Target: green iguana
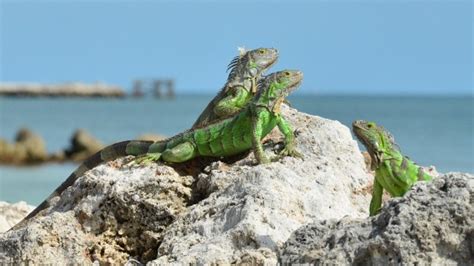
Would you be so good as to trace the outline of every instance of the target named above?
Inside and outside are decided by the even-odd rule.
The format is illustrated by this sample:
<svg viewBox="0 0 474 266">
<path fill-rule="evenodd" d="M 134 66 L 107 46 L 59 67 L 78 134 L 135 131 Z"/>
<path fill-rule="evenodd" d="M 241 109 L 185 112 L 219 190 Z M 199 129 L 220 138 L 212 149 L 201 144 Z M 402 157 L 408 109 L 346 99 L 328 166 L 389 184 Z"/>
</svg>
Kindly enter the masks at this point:
<svg viewBox="0 0 474 266">
<path fill-rule="evenodd" d="M 240 55 L 234 58 L 228 66 L 228 70 L 231 70 L 225 85 L 221 90 L 207 106 L 191 128 L 199 128 L 223 119 L 231 117 L 242 109 L 253 97 L 256 93 L 256 85 L 262 73 L 271 67 L 277 61 L 278 55 L 278 50 L 271 48 L 261 48 L 248 51 L 240 49 Z"/>
<path fill-rule="evenodd" d="M 370 216 L 376 215 L 381 208 L 383 189 L 387 190 L 391 195 L 396 197 L 403 196 L 413 185 L 416 181 L 429 181 L 433 177 L 424 172 L 422 168 L 402 154 L 392 135 L 382 127 L 377 125 L 373 122 L 359 120 L 353 122 L 353 132 L 366 148 L 371 158 L 371 167 L 375 172 L 375 177 L 373 186 L 372 197 L 369 210 Z"/>
<path fill-rule="evenodd" d="M 285 148 L 280 152 L 281 156 L 301 156 L 296 150 L 293 131 L 288 123 L 280 114 L 280 107 L 286 96 L 299 85 L 303 77 L 302 72 L 298 71 L 287 70 L 268 75 L 260 81 L 257 95 L 244 109 L 235 116 L 201 128 L 186 131 L 166 140 L 154 142 L 150 141 L 124 141 L 108 146 L 88 159 L 81 165 L 44 201 L 25 218 L 12 228 L 17 228 L 27 220 L 49 206 L 52 199 L 58 196 L 87 171 L 104 162 L 109 161 L 128 155 L 138 156 L 138 162 L 149 161 L 161 161 L 173 163 L 183 162 L 199 156 L 220 157 L 235 155 L 252 148 L 258 163 L 267 163 L 271 161 L 265 156 L 261 141 L 276 125 L 285 137 Z"/>
</svg>

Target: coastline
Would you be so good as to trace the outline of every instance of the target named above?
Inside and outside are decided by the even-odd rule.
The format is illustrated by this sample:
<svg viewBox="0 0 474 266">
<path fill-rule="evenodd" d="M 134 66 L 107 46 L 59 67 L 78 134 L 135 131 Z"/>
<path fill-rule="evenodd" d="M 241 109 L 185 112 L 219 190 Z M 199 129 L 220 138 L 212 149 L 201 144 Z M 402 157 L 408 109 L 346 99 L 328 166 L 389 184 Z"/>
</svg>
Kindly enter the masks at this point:
<svg viewBox="0 0 474 266">
<path fill-rule="evenodd" d="M 24 97 L 77 97 L 100 98 L 121 98 L 126 96 L 125 92 L 121 87 L 102 83 L 95 83 L 91 84 L 79 83 L 50 84 L 32 83 L 0 83 L 0 96 L 9 97 L 15 97 L 19 98 Z"/>
</svg>

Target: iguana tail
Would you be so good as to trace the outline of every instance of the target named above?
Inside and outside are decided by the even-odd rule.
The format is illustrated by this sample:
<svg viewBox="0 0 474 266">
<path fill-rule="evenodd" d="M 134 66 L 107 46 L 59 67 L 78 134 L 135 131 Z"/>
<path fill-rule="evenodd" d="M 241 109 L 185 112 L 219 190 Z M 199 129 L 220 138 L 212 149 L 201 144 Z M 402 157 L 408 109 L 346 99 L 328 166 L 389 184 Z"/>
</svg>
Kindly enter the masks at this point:
<svg viewBox="0 0 474 266">
<path fill-rule="evenodd" d="M 127 155 L 142 155 L 147 153 L 149 148 L 154 142 L 152 141 L 140 141 L 135 140 L 131 141 L 124 141 L 110 145 L 99 151 L 87 159 L 57 188 L 55 190 L 52 194 L 30 213 L 21 221 L 8 231 L 16 229 L 41 211 L 49 207 L 50 205 L 50 201 L 55 197 L 60 195 L 88 170 L 90 170 L 104 162 L 108 162 Z"/>
</svg>

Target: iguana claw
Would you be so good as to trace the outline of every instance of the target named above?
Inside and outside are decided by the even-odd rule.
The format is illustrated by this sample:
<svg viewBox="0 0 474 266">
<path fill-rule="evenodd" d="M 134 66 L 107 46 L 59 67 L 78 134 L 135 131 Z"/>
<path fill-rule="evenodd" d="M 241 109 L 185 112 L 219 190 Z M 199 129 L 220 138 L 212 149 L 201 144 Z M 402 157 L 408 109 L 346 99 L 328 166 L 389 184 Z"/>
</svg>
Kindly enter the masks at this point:
<svg viewBox="0 0 474 266">
<path fill-rule="evenodd" d="M 261 158 L 257 158 L 258 164 L 267 164 L 272 162 L 274 160 L 271 160 L 265 155 L 261 156 L 259 157 Z"/>
<path fill-rule="evenodd" d="M 284 149 L 279 153 L 280 157 L 289 156 L 297 158 L 299 158 L 303 159 L 303 155 L 298 151 L 296 149 L 294 146 L 295 145 L 286 145 Z"/>
</svg>

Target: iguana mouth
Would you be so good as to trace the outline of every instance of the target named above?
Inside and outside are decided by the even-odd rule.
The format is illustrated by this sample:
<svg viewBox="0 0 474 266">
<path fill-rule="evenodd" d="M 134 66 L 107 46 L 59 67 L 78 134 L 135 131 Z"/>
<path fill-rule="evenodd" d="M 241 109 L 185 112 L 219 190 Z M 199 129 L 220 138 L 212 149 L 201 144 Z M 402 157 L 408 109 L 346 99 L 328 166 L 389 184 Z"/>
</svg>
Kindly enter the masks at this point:
<svg viewBox="0 0 474 266">
<path fill-rule="evenodd" d="M 355 134 L 359 137 L 361 137 L 362 136 L 358 134 L 361 134 L 361 131 L 365 131 L 366 130 L 362 124 L 364 124 L 365 121 L 361 120 L 357 120 L 352 123 L 352 127 Z"/>
<path fill-rule="evenodd" d="M 363 125 L 366 121 L 359 120 L 352 122 L 352 125 L 353 131 L 357 138 L 365 147 L 373 161 L 376 162 L 378 161 L 378 158 L 376 158 L 377 150 L 376 144 L 372 142 L 368 139 L 364 133 L 368 131 Z"/>
<path fill-rule="evenodd" d="M 278 61 L 278 58 L 279 57 L 275 58 L 271 61 L 270 61 L 261 69 L 256 73 L 258 73 L 257 76 L 261 76 L 264 75 L 265 72 L 270 68 Z"/>
<path fill-rule="evenodd" d="M 273 65 L 278 61 L 278 58 L 277 58 L 273 59 L 274 60 L 268 62 L 259 72 L 259 75 L 263 75 L 264 71 L 265 72 Z"/>
<path fill-rule="evenodd" d="M 266 68 L 268 68 L 275 64 L 278 60 L 278 57 L 276 57 L 266 65 Z"/>
<path fill-rule="evenodd" d="M 370 142 L 366 139 L 364 132 L 367 131 L 361 124 L 364 121 L 357 120 L 356 122 L 355 120 L 352 124 L 353 131 L 356 136 L 364 145 L 367 149 L 370 149 L 371 145 L 372 146 Z"/>
<path fill-rule="evenodd" d="M 287 88 L 285 95 L 285 97 L 289 95 L 292 92 L 298 88 L 302 82 L 302 80 L 301 80 L 297 82 Z"/>
</svg>

